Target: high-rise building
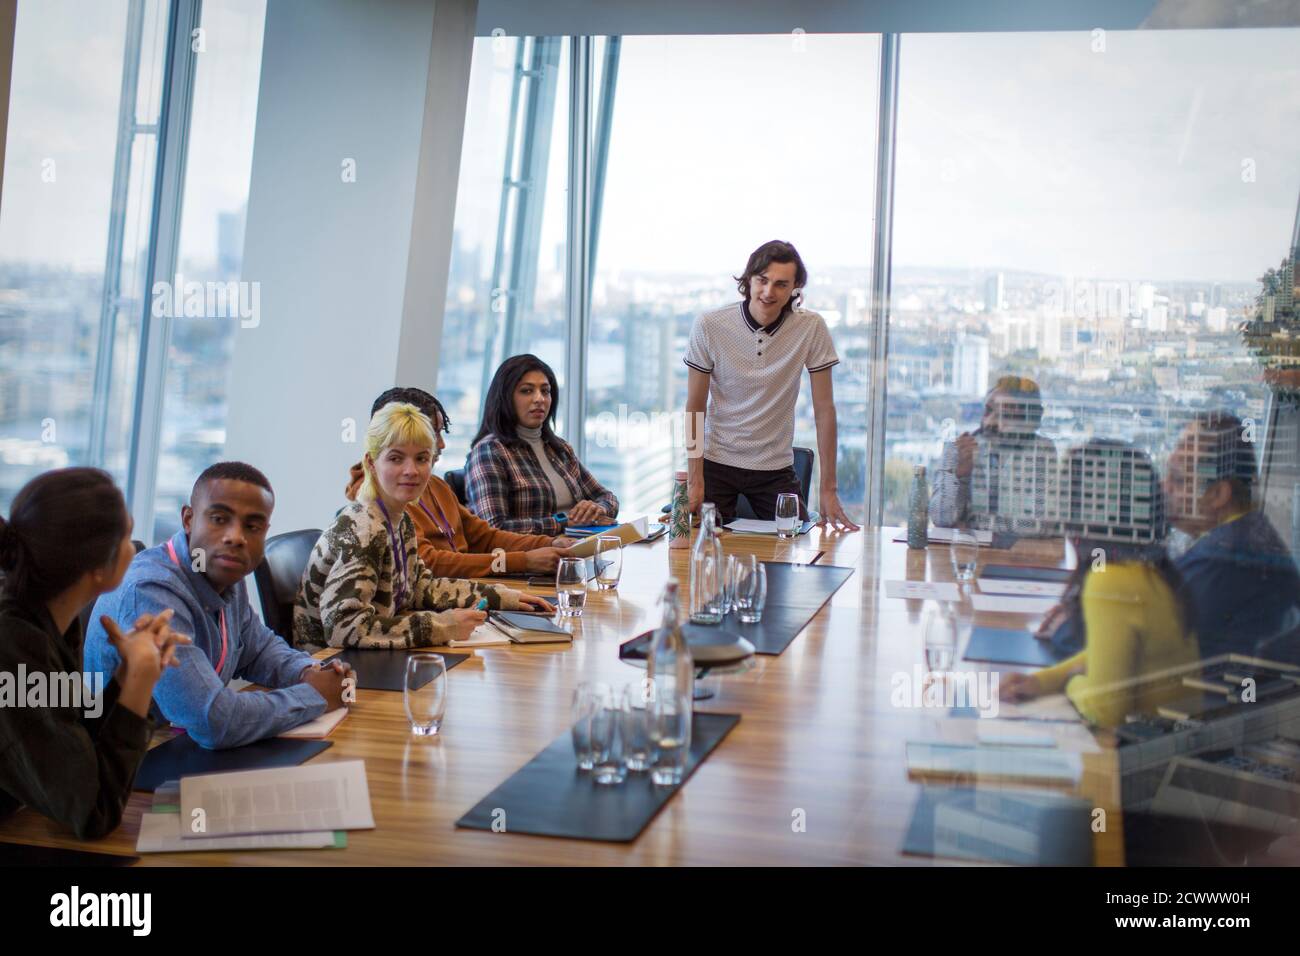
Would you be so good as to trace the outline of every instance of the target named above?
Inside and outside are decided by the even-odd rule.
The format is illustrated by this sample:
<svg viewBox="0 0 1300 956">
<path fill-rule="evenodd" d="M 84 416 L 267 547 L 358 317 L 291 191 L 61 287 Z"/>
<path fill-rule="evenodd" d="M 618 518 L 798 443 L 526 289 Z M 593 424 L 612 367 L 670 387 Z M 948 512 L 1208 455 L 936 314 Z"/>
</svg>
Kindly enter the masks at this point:
<svg viewBox="0 0 1300 956">
<path fill-rule="evenodd" d="M 1005 306 L 1005 296 L 1004 273 L 998 272 L 987 277 L 985 281 L 984 308 L 986 313 L 994 313 L 1002 310 Z"/>
<path fill-rule="evenodd" d="M 1108 446 L 1088 445 L 1069 454 L 1061 482 L 1062 517 L 1067 533 L 1090 539 L 1146 543 L 1156 541 L 1163 532 L 1163 512 L 1158 491 L 1158 478 L 1148 458 L 1138 449 L 1125 445 Z"/>
<path fill-rule="evenodd" d="M 989 343 L 986 337 L 961 334 L 955 340 L 953 350 L 953 387 L 956 394 L 969 397 L 981 397 L 987 392 L 989 376 Z"/>
</svg>

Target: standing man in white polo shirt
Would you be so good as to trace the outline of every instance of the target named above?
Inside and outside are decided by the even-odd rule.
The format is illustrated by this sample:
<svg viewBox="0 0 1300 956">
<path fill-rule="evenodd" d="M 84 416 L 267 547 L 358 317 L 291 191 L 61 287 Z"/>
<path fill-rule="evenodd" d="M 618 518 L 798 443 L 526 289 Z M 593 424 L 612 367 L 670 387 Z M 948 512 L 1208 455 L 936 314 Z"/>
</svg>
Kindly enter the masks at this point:
<svg viewBox="0 0 1300 956">
<path fill-rule="evenodd" d="M 800 492 L 793 465 L 794 412 L 804 367 L 809 370 L 821 466 L 820 509 L 822 521 L 847 530 L 858 530 L 839 503 L 836 480 L 837 427 L 831 369 L 839 360 L 822 316 L 799 307 L 808 272 L 793 245 L 776 239 L 755 249 L 737 283 L 743 300 L 701 316 L 693 326 L 685 362 L 690 367 L 686 407 L 689 503 L 693 512 L 706 500 L 714 502 L 724 520 L 735 515 L 737 496 L 744 493 L 758 519 L 773 519 L 777 494 Z M 697 429 L 703 428 L 702 454 Z"/>
</svg>

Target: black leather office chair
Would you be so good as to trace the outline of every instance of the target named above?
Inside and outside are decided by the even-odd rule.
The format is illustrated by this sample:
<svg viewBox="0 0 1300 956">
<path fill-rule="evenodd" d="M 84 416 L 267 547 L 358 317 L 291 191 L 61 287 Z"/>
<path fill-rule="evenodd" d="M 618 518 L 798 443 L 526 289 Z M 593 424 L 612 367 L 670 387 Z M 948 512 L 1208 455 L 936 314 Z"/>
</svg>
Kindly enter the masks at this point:
<svg viewBox="0 0 1300 956">
<path fill-rule="evenodd" d="M 463 505 L 468 505 L 466 494 L 465 477 L 465 469 L 456 469 L 446 472 L 443 477 L 446 482 L 451 488 L 455 494 L 458 501 Z"/>
<path fill-rule="evenodd" d="M 809 496 L 815 455 L 813 450 L 805 447 L 793 447 L 793 466 L 799 481 L 799 492 L 802 505 L 805 510 L 810 506 Z M 752 519 L 756 517 L 746 495 L 738 495 L 736 518 Z"/>
<path fill-rule="evenodd" d="M 94 604 L 93 601 L 80 611 L 78 616 L 80 621 L 83 636 L 85 635 L 89 627 Z M 142 541 L 132 539 L 132 544 L 137 555 L 146 548 Z"/>
<path fill-rule="evenodd" d="M 320 529 L 305 529 L 274 536 L 267 541 L 263 560 L 254 571 L 264 621 L 268 627 L 292 645 L 293 604 L 312 550 L 321 534 Z"/>
</svg>

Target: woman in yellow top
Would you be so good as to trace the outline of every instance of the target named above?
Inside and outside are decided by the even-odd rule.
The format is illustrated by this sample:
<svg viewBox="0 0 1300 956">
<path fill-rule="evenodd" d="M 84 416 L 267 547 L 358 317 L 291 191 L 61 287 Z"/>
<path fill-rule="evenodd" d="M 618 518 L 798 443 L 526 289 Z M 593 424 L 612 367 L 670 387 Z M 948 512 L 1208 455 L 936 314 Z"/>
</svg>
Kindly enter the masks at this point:
<svg viewBox="0 0 1300 956">
<path fill-rule="evenodd" d="M 1159 484 L 1146 454 L 1125 443 L 1096 438 L 1067 455 L 1068 497 L 1064 502 L 1067 526 L 1094 535 L 1103 523 L 1110 535 L 1129 539 L 1121 542 L 1078 535 L 1073 542 L 1081 563 L 1063 598 L 1063 613 L 1075 616 L 1084 639 L 1084 650 L 1038 673 L 1003 675 L 1002 696 L 1015 699 L 1064 691 L 1083 717 L 1095 725 L 1115 727 L 1131 714 L 1152 715 L 1167 696 L 1184 692 L 1179 681 L 1165 688 L 1147 679 L 1158 673 L 1194 663 L 1200 657 L 1188 600 L 1184 596 L 1182 579 L 1161 544 L 1164 529 Z M 1136 518 L 1123 525 L 1102 517 L 1108 503 L 1103 495 L 1114 494 L 1117 486 L 1134 499 L 1150 497 L 1153 520 Z M 1115 482 L 1113 465 L 1123 458 L 1131 468 L 1129 488 Z"/>
</svg>

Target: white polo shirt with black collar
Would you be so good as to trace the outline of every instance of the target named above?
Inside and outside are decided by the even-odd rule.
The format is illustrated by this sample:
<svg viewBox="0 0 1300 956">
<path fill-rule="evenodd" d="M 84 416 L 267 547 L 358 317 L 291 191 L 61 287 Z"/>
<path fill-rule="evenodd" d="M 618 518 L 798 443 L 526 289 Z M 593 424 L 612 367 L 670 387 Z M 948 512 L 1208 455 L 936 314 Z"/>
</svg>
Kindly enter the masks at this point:
<svg viewBox="0 0 1300 956">
<path fill-rule="evenodd" d="M 831 368 L 839 361 L 824 319 L 817 313 L 800 309 L 788 310 L 766 329 L 754 320 L 744 301 L 704 314 L 694 323 L 684 361 L 688 366 L 711 376 L 704 439 L 704 457 L 716 463 L 754 470 L 777 470 L 793 464 L 794 414 L 803 369 L 811 373 Z"/>
</svg>

